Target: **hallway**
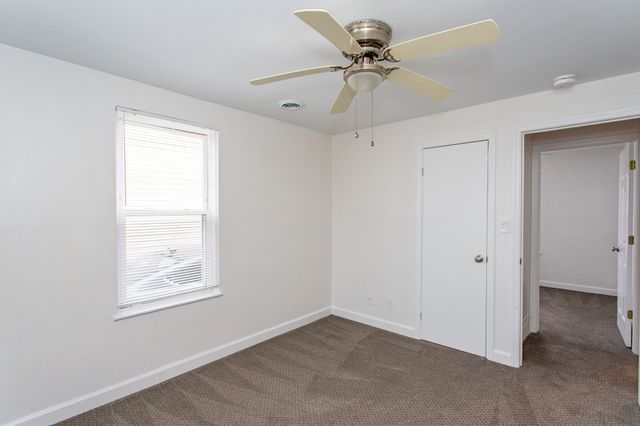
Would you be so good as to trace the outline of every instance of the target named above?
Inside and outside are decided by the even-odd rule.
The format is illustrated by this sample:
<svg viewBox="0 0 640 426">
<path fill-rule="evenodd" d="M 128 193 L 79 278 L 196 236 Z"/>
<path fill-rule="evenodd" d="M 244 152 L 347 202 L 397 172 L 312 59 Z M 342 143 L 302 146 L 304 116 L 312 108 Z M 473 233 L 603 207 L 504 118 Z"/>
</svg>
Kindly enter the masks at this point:
<svg viewBox="0 0 640 426">
<path fill-rule="evenodd" d="M 583 415 L 586 407 L 593 412 L 593 423 L 635 423 L 639 418 L 637 400 L 638 358 L 625 346 L 616 325 L 616 297 L 540 287 L 540 333 L 530 335 L 525 342 L 522 370 L 527 371 L 527 376 L 535 375 L 545 379 L 555 388 L 554 398 L 561 398 L 558 405 L 577 415 Z"/>
</svg>

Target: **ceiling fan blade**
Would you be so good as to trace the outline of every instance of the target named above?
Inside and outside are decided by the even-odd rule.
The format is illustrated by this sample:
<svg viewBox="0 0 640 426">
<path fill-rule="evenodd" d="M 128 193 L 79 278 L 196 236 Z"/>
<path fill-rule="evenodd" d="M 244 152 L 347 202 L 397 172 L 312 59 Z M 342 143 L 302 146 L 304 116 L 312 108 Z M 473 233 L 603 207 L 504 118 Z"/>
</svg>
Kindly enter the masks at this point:
<svg viewBox="0 0 640 426">
<path fill-rule="evenodd" d="M 436 101 L 440 101 L 448 96 L 452 93 L 451 89 L 424 76 L 408 69 L 400 68 L 395 68 L 387 75 L 387 79 L 416 92 L 426 97 Z"/>
<path fill-rule="evenodd" d="M 329 72 L 334 72 L 343 69 L 343 67 L 336 65 L 332 65 L 328 66 L 323 66 L 304 69 L 270 76 L 256 79 L 249 81 L 253 85 L 261 85 L 288 79 L 309 75 L 322 73 Z"/>
<path fill-rule="evenodd" d="M 343 52 L 350 54 L 358 54 L 362 52 L 362 49 L 355 39 L 325 10 L 313 9 L 301 10 L 294 12 L 295 15 L 314 29 Z"/>
<path fill-rule="evenodd" d="M 345 83 L 338 95 L 330 111 L 330 114 L 335 114 L 342 113 L 347 111 L 352 101 L 356 94 L 356 91 L 352 89 L 349 85 Z"/>
<path fill-rule="evenodd" d="M 387 48 L 383 53 L 385 58 L 396 61 L 405 60 L 417 57 L 450 51 L 494 42 L 497 41 L 500 35 L 500 31 L 496 23 L 492 20 L 486 20 L 478 22 L 421 37 L 394 45 Z"/>
</svg>

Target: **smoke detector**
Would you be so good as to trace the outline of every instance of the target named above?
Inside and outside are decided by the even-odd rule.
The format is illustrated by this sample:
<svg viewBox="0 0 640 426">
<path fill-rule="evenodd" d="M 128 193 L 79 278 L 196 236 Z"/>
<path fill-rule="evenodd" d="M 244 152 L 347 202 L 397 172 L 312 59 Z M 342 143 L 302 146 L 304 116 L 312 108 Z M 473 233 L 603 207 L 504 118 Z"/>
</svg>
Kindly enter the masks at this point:
<svg viewBox="0 0 640 426">
<path fill-rule="evenodd" d="M 303 102 L 295 100 L 283 100 L 279 102 L 280 109 L 281 108 L 290 111 L 300 110 L 304 108 L 305 104 Z"/>
<path fill-rule="evenodd" d="M 553 87 L 556 89 L 563 89 L 568 88 L 574 85 L 576 81 L 576 75 L 574 74 L 565 74 L 567 75 L 563 75 L 555 77 L 553 81 Z"/>
</svg>

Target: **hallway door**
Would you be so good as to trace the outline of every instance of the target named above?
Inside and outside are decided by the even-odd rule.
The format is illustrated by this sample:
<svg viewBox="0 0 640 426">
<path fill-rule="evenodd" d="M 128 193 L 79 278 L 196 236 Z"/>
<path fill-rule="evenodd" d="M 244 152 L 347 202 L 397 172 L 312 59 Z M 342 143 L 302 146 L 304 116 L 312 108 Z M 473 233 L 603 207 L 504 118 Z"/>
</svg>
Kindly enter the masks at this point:
<svg viewBox="0 0 640 426">
<path fill-rule="evenodd" d="M 422 186 L 422 311 L 421 335 L 422 339 L 482 356 L 486 356 L 487 232 L 488 182 L 488 141 L 469 143 L 424 149 L 422 156 L 423 169 Z"/>
<path fill-rule="evenodd" d="M 632 340 L 632 325 L 633 299 L 631 269 L 632 248 L 629 244 L 629 237 L 632 233 L 631 221 L 634 215 L 630 214 L 632 204 L 632 180 L 630 162 L 632 157 L 632 144 L 626 144 L 619 157 L 619 187 L 618 210 L 618 245 L 613 249 L 618 251 L 617 282 L 617 324 L 626 346 L 631 348 Z"/>
</svg>

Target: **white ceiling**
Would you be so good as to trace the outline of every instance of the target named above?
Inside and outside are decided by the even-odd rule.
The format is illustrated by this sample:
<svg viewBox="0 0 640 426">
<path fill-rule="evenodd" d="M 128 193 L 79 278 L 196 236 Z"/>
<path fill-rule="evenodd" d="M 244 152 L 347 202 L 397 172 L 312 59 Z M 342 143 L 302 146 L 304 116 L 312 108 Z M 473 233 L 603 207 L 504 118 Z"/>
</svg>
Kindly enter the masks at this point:
<svg viewBox="0 0 640 426">
<path fill-rule="evenodd" d="M 501 40 L 496 44 L 403 62 L 403 66 L 422 73 L 451 87 L 454 95 L 439 104 L 386 81 L 375 93 L 376 125 L 548 89 L 554 76 L 567 73 L 577 73 L 579 83 L 640 70 L 640 0 L 275 0 L 271 1 L 245 0 L 218 1 L 208 0 L 10 0 L 0 1 L 0 42 L 207 100 L 333 134 L 353 129 L 354 123 L 353 108 L 343 115 L 331 116 L 327 113 L 342 84 L 341 73 L 317 75 L 256 87 L 247 82 L 253 78 L 308 67 L 346 62 L 334 47 L 292 14 L 294 10 L 309 8 L 327 9 L 342 25 L 361 17 L 381 19 L 390 24 L 394 31 L 392 44 L 426 34 L 489 18 L 494 19 L 502 30 Z M 306 108 L 301 111 L 281 111 L 277 104 L 278 100 L 292 98 L 306 102 Z M 360 99 L 360 125 L 369 124 L 369 98 Z"/>
</svg>

